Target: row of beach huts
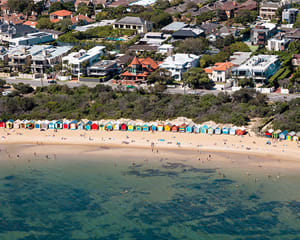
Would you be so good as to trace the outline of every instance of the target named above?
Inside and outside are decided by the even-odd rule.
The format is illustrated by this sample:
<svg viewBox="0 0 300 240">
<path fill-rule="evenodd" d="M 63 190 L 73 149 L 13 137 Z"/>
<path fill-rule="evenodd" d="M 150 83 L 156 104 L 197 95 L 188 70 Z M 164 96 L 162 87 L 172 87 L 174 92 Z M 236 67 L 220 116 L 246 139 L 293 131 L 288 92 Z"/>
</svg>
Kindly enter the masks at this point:
<svg viewBox="0 0 300 240">
<path fill-rule="evenodd" d="M 41 129 L 45 130 L 50 129 L 57 130 L 61 129 L 78 130 L 88 130 L 86 131 L 95 130 L 118 131 L 127 131 L 131 132 L 135 131 L 146 132 L 152 131 L 167 132 L 178 132 L 197 133 L 210 134 L 245 135 L 247 130 L 243 127 L 222 127 L 196 124 L 192 123 L 188 124 L 182 123 L 183 124 L 159 123 L 138 123 L 130 122 L 108 121 L 96 121 L 56 120 L 51 121 L 45 120 L 11 120 L 0 120 L 0 128 L 15 129 Z M 300 141 L 300 133 L 276 130 L 270 129 L 264 133 L 265 137 L 284 140 Z"/>
<path fill-rule="evenodd" d="M 194 124 L 195 123 L 185 124 L 186 123 L 178 124 L 173 124 L 169 123 L 165 124 L 161 123 L 136 123 L 130 122 L 128 123 L 116 121 L 115 122 L 109 121 L 106 122 L 102 121 L 78 121 L 74 120 L 70 121 L 57 120 L 51 121 L 45 120 L 41 121 L 41 120 L 36 121 L 32 120 L 13 120 L 11 119 L 6 121 L 4 120 L 0 120 L 0 128 L 17 129 L 45 129 L 43 130 L 52 129 L 88 130 L 86 131 L 95 130 L 120 131 L 127 131 L 131 132 L 135 131 L 146 132 L 152 131 L 179 132 L 195 133 L 216 134 L 241 135 L 246 134 L 246 129 L 242 127 L 243 128 L 233 127 L 222 127 Z"/>
</svg>

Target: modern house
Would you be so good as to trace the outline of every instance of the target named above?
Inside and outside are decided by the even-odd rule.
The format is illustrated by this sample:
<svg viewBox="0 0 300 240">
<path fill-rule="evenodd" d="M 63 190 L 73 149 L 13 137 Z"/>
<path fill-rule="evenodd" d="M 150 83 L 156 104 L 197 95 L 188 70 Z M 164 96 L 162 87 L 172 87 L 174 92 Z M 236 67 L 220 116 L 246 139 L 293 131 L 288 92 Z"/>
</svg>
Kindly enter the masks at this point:
<svg viewBox="0 0 300 240">
<path fill-rule="evenodd" d="M 167 54 L 165 55 L 170 56 L 172 53 L 174 48 L 175 47 L 170 44 L 164 44 L 158 47 L 158 52 L 162 54 Z"/>
<path fill-rule="evenodd" d="M 139 43 L 142 44 L 146 44 L 150 45 L 159 46 L 169 38 L 172 36 L 170 34 L 166 34 L 161 32 L 147 32 L 142 39 L 140 39 Z"/>
<path fill-rule="evenodd" d="M 291 41 L 283 37 L 279 37 L 275 38 L 276 37 L 269 39 L 267 43 L 267 47 L 266 48 L 270 51 L 285 51 L 287 49 L 290 42 Z"/>
<path fill-rule="evenodd" d="M 112 77 L 116 74 L 118 74 L 120 70 L 117 65 L 117 62 L 113 60 L 102 60 L 93 64 L 87 68 L 87 76 L 92 77 L 94 77 L 98 79 L 97 81 L 104 82 L 102 81 L 106 81 Z M 84 81 L 84 79 L 79 79 L 82 81 Z M 91 80 L 90 78 L 89 81 Z"/>
<path fill-rule="evenodd" d="M 215 82 L 226 82 L 226 79 L 230 77 L 231 73 L 231 69 L 234 65 L 233 63 L 229 62 L 216 62 L 214 66 L 210 67 L 204 69 L 205 71 L 208 75 L 209 79 L 210 79 Z"/>
<path fill-rule="evenodd" d="M 262 2 L 260 7 L 259 16 L 263 19 L 272 19 L 276 17 L 276 13 L 279 8 L 281 7 L 279 2 Z"/>
<path fill-rule="evenodd" d="M 142 19 L 139 17 L 133 17 L 127 16 L 117 21 L 113 24 L 113 28 L 115 28 L 135 30 L 139 33 L 145 33 L 151 31 L 152 31 L 152 23 Z"/>
<path fill-rule="evenodd" d="M 166 58 L 159 66 L 159 67 L 167 70 L 171 72 L 172 77 L 176 78 L 174 79 L 180 81 L 182 80 L 182 74 L 187 71 L 191 68 L 193 67 L 197 67 L 199 64 L 199 56 L 197 56 L 193 54 L 176 54 Z"/>
<path fill-rule="evenodd" d="M 248 60 L 243 64 L 237 67 L 232 69 L 232 73 L 233 77 L 240 78 L 250 78 L 257 82 L 261 82 L 263 83 L 268 81 L 268 79 L 278 71 L 280 67 L 280 61 L 277 55 L 256 55 L 258 56 L 254 56 Z"/>
<path fill-rule="evenodd" d="M 81 74 L 87 75 L 88 69 L 88 67 L 90 67 L 101 59 L 99 58 L 104 55 L 105 46 L 97 46 L 93 48 L 87 51 L 82 49 L 78 52 L 73 52 L 66 56 L 62 58 L 63 65 L 63 69 L 67 70 L 69 69 L 70 70 L 72 75 L 83 75 Z"/>
<path fill-rule="evenodd" d="M 251 29 L 251 42 L 253 45 L 257 45 L 264 46 L 267 42 L 268 39 L 275 35 L 277 30 L 276 25 L 277 24 L 269 23 L 260 23 L 255 26 L 255 27 Z"/>
<path fill-rule="evenodd" d="M 299 11 L 300 10 L 295 8 L 291 8 L 289 9 L 284 9 L 282 12 L 282 22 L 286 24 L 291 24 L 295 23 L 297 15 Z"/>
<path fill-rule="evenodd" d="M 158 69 L 158 65 L 155 61 L 148 57 L 149 58 L 140 58 L 134 57 L 134 58 L 130 64 L 129 63 L 128 69 L 127 71 L 121 74 L 121 78 L 124 84 L 127 81 L 133 81 L 136 83 L 143 83 L 147 81 L 147 77 L 154 71 Z"/>
<path fill-rule="evenodd" d="M 9 41 L 9 45 L 12 46 L 27 45 L 31 46 L 33 45 L 46 43 L 51 42 L 54 40 L 51 34 L 43 32 L 37 32 L 35 33 L 31 33 L 26 35 L 26 36 L 14 38 L 10 40 Z"/>
<path fill-rule="evenodd" d="M 202 36 L 204 37 L 204 30 L 203 30 L 199 28 L 183 28 L 179 30 L 174 32 L 172 35 L 173 40 L 183 40 L 189 38 L 196 38 Z"/>
</svg>

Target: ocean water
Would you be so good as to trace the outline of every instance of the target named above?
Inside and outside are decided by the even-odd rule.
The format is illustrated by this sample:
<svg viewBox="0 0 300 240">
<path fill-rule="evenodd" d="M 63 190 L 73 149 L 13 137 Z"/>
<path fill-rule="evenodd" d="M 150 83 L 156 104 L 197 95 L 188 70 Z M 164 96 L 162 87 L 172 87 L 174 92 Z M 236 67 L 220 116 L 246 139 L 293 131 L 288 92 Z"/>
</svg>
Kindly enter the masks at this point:
<svg viewBox="0 0 300 240">
<path fill-rule="evenodd" d="M 266 170 L 259 169 L 255 175 L 247 176 L 242 165 L 240 171 L 233 171 L 230 167 L 224 168 L 211 164 L 192 164 L 185 160 L 184 153 L 175 159 L 154 156 L 156 160 L 143 156 L 135 157 L 123 156 L 121 152 L 127 150 L 119 150 L 121 156 L 117 157 L 98 156 L 93 158 L 86 155 L 54 156 L 23 157 L 19 158 L 15 157 L 0 162 L 0 239 L 18 240 L 51 239 L 141 239 L 145 240 L 149 239 L 246 240 L 293 240 L 300 239 L 300 195 L 299 178 L 297 174 L 281 174 L 280 178 L 276 176 L 277 170 L 272 172 L 272 176 L 266 176 Z M 0 155 L 3 160 L 7 155 L 2 152 Z"/>
</svg>

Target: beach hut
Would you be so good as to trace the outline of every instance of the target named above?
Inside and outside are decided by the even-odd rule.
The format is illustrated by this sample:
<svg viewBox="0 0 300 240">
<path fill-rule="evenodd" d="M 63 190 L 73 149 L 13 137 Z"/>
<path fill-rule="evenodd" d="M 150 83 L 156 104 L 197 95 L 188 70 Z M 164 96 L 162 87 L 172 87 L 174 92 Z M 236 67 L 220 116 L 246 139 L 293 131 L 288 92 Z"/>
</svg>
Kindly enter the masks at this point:
<svg viewBox="0 0 300 240">
<path fill-rule="evenodd" d="M 16 120 L 15 122 L 14 120 L 14 127 L 12 128 L 19 129 L 20 127 L 20 122 L 21 124 L 20 120 Z"/>
<path fill-rule="evenodd" d="M 124 123 L 122 123 L 120 127 L 121 131 L 127 131 L 127 125 Z"/>
<path fill-rule="evenodd" d="M 148 132 L 150 130 L 149 125 L 145 123 L 143 126 L 142 130 L 145 132 Z"/>
<path fill-rule="evenodd" d="M 282 140 L 285 140 L 287 138 L 288 132 L 289 131 L 284 130 L 286 131 L 284 131 L 279 134 L 279 138 Z"/>
<path fill-rule="evenodd" d="M 230 128 L 226 127 L 223 127 L 222 129 L 222 133 L 228 135 L 230 131 Z"/>
<path fill-rule="evenodd" d="M 272 133 L 275 131 L 272 129 L 268 129 L 270 130 L 265 131 L 264 135 L 269 138 L 273 137 L 272 136 Z"/>
<path fill-rule="evenodd" d="M 131 132 L 133 132 L 135 129 L 135 124 L 133 123 L 129 123 L 127 127 L 127 130 Z"/>
<path fill-rule="evenodd" d="M 241 135 L 239 136 L 244 135 L 246 134 L 246 130 L 243 126 L 242 128 L 238 128 L 236 131 L 236 135 Z"/>
<path fill-rule="evenodd" d="M 76 130 L 77 128 L 77 122 L 78 121 L 74 120 L 70 122 L 69 127 L 70 130 Z"/>
<path fill-rule="evenodd" d="M 114 129 L 114 127 L 112 123 L 111 122 L 107 122 L 109 123 L 106 123 L 105 127 L 107 131 L 113 131 Z"/>
<path fill-rule="evenodd" d="M 154 124 L 153 123 L 150 127 L 150 130 L 153 132 L 157 130 L 157 126 Z"/>
<path fill-rule="evenodd" d="M 55 122 L 55 129 L 63 129 L 63 121 L 61 120 L 59 120 Z"/>
<path fill-rule="evenodd" d="M 207 129 L 207 133 L 211 135 L 214 134 L 215 130 L 215 128 L 214 127 L 210 127 Z"/>
<path fill-rule="evenodd" d="M 280 132 L 281 134 L 281 130 L 277 130 L 272 133 L 272 138 L 278 139 L 279 137 Z"/>
<path fill-rule="evenodd" d="M 41 129 L 41 124 L 42 122 L 43 121 L 39 120 L 35 122 L 34 127 L 36 129 Z"/>
<path fill-rule="evenodd" d="M 287 139 L 288 140 L 293 141 L 293 138 L 296 134 L 297 133 L 293 131 L 289 133 L 288 132 Z"/>
<path fill-rule="evenodd" d="M 135 127 L 135 130 L 138 131 L 142 131 L 142 127 L 141 124 L 137 124 Z"/>
<path fill-rule="evenodd" d="M 106 130 L 106 126 L 105 122 L 101 121 L 99 124 L 99 130 Z"/>
<path fill-rule="evenodd" d="M 230 128 L 229 134 L 232 135 L 236 135 L 236 127 L 231 127 L 233 128 Z"/>
<path fill-rule="evenodd" d="M 171 129 L 172 132 L 178 132 L 178 128 L 179 129 L 177 125 L 173 125 Z"/>
<path fill-rule="evenodd" d="M 117 122 L 113 124 L 113 128 L 115 131 L 119 131 L 120 129 L 120 124 L 121 123 Z"/>
<path fill-rule="evenodd" d="M 162 124 L 158 124 L 157 127 L 157 131 L 161 132 L 164 131 L 164 125 Z"/>
<path fill-rule="evenodd" d="M 5 128 L 6 126 L 6 121 L 4 120 L 0 120 L 0 128 Z"/>
<path fill-rule="evenodd" d="M 6 122 L 6 128 L 11 129 L 13 128 L 14 124 L 14 120 L 10 119 Z"/>
<path fill-rule="evenodd" d="M 180 125 L 179 126 L 179 132 L 185 132 L 186 130 L 187 125 L 184 123 Z"/>
<path fill-rule="evenodd" d="M 26 124 L 26 129 L 31 129 L 29 130 L 34 129 L 35 122 L 33 121 L 28 121 Z"/>
<path fill-rule="evenodd" d="M 222 134 L 222 129 L 220 127 L 216 127 L 215 130 L 215 134 L 219 135 Z"/>
<path fill-rule="evenodd" d="M 81 119 L 81 121 L 77 123 L 77 129 L 80 130 L 84 130 L 85 128 L 85 124 Z"/>
<path fill-rule="evenodd" d="M 49 121 L 48 128 L 49 129 L 55 129 L 56 123 L 56 121 L 51 121 L 50 123 Z"/>
<path fill-rule="evenodd" d="M 99 122 L 96 121 L 92 122 L 91 126 L 91 130 L 98 130 L 99 128 L 98 123 Z"/>
<path fill-rule="evenodd" d="M 194 129 L 194 125 L 195 124 L 191 123 L 190 124 L 186 126 L 186 132 L 188 133 L 192 133 Z"/>
<path fill-rule="evenodd" d="M 21 129 L 25 129 L 26 127 L 26 123 L 27 125 L 28 120 L 23 120 L 22 122 L 21 120 L 20 127 Z"/>
<path fill-rule="evenodd" d="M 70 121 L 69 120 L 65 120 L 63 123 L 63 129 L 69 129 L 70 127 Z"/>
<path fill-rule="evenodd" d="M 171 131 L 172 126 L 169 122 L 168 124 L 164 125 L 164 131 L 169 132 Z"/>
<path fill-rule="evenodd" d="M 49 125 L 49 121 L 47 120 L 45 120 L 41 122 L 41 129 L 46 130 L 47 130 Z"/>
<path fill-rule="evenodd" d="M 206 125 L 205 125 L 201 126 L 201 127 L 200 131 L 201 129 L 201 133 L 206 134 L 208 132 L 208 128 L 210 128 Z"/>
<path fill-rule="evenodd" d="M 201 129 L 201 127 L 198 123 L 198 125 L 195 125 L 193 131 L 195 133 L 200 133 Z"/>
<path fill-rule="evenodd" d="M 293 138 L 294 141 L 300 141 L 300 132 L 297 132 L 295 136 Z"/>
<path fill-rule="evenodd" d="M 92 122 L 90 121 L 89 121 L 85 123 L 85 130 L 90 131 L 92 126 Z"/>
</svg>

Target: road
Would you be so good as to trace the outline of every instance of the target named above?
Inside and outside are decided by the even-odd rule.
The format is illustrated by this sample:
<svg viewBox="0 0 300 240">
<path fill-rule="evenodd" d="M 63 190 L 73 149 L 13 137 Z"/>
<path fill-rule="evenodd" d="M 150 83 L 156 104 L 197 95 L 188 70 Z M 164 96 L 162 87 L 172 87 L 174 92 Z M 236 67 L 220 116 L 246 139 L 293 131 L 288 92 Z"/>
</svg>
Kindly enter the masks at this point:
<svg viewBox="0 0 300 240">
<path fill-rule="evenodd" d="M 167 93 L 174 94 L 196 94 L 202 96 L 208 94 L 212 94 L 216 95 L 222 92 L 221 90 L 194 90 L 187 88 L 185 89 L 181 87 L 176 87 L 178 88 L 170 88 L 166 90 Z M 11 84 L 16 83 L 25 83 L 30 85 L 33 87 L 38 87 L 52 85 L 47 82 L 48 81 L 34 80 L 28 80 L 20 79 L 8 78 L 10 79 L 5 79 L 7 83 Z M 296 94 L 287 94 L 287 95 L 275 93 L 268 94 L 269 101 L 290 101 L 291 99 L 300 98 L 300 93 Z M 57 84 L 62 85 L 66 85 L 71 88 L 76 87 L 83 85 L 85 85 L 89 87 L 95 87 L 95 86 L 100 83 L 87 82 L 67 81 L 62 81 L 64 82 L 57 81 Z M 111 81 L 110 81 L 103 83 L 103 84 L 111 86 L 114 89 L 118 87 L 118 86 L 111 83 Z M 234 92 L 230 91 L 225 91 L 229 94 L 231 94 Z"/>
</svg>

